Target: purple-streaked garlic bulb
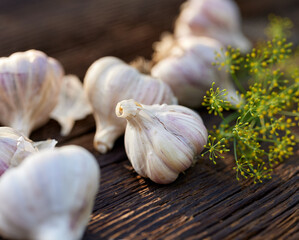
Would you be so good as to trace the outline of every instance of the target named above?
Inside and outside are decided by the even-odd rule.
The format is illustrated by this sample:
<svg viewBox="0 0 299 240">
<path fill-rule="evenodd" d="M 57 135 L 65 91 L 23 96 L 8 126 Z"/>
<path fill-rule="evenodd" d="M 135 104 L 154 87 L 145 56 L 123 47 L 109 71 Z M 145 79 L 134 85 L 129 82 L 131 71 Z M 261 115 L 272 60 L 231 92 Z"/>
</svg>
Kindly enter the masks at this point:
<svg viewBox="0 0 299 240">
<path fill-rule="evenodd" d="M 42 52 L 35 50 L 30 50 L 25 52 L 18 52 L 13 54 L 9 57 L 4 57 L 0 58 L 0 123 L 6 126 L 9 126 L 21 132 L 27 137 L 30 135 L 31 131 L 47 122 L 50 114 L 57 102 L 60 90 L 61 80 L 63 76 L 63 69 L 59 62 L 54 59 L 49 57 Z"/>
<path fill-rule="evenodd" d="M 217 41 L 213 39 L 204 37 L 198 38 L 188 37 L 177 40 L 170 48 L 164 49 L 164 45 L 170 46 L 172 44 L 164 44 L 163 41 L 170 41 L 168 37 L 156 46 L 158 51 L 155 55 L 163 55 L 164 50 L 168 52 L 168 56 L 161 60 L 152 68 L 151 72 L 152 76 L 159 78 L 171 87 L 180 104 L 190 107 L 199 107 L 206 92 L 211 86 L 214 81 L 216 86 L 227 90 L 227 99 L 233 104 L 239 103 L 239 98 L 236 93 L 236 90 L 228 75 L 224 69 L 220 71 L 211 63 L 215 61 L 215 52 L 220 52 L 222 45 Z"/>
<path fill-rule="evenodd" d="M 149 178 L 156 183 L 167 184 L 175 181 L 179 174 L 191 166 L 197 158 L 207 142 L 208 136 L 207 130 L 200 116 L 193 111 L 185 107 L 177 105 L 157 105 L 143 105 L 131 99 L 119 102 L 116 108 L 116 115 L 127 120 L 127 125 L 125 135 L 125 147 L 127 155 L 133 167 L 137 173 L 143 177 Z"/>
<path fill-rule="evenodd" d="M 92 113 L 92 110 L 85 93 L 83 87 L 83 85 L 77 76 L 73 75 L 65 75 L 62 80 L 62 84 L 58 103 L 54 109 L 51 114 L 51 118 L 55 119 L 61 126 L 61 135 L 65 136 L 69 134 L 73 127 L 76 120 L 84 119 L 87 115 Z"/>
<path fill-rule="evenodd" d="M 204 36 L 216 39 L 226 46 L 231 45 L 232 47 L 239 48 L 243 52 L 249 51 L 251 47 L 251 43 L 243 34 L 241 28 L 241 19 L 238 7 L 234 1 L 230 0 L 190 0 L 182 5 L 182 9 L 175 25 L 175 37 L 196 36 Z"/>
<path fill-rule="evenodd" d="M 84 81 L 84 87 L 88 98 L 91 104 L 97 127 L 96 133 L 94 139 L 94 145 L 97 150 L 102 153 L 105 153 L 112 148 L 116 139 L 124 133 L 126 124 L 126 121 L 115 116 L 115 108 L 118 102 L 125 99 L 133 98 L 142 103 L 147 104 L 163 103 L 176 104 L 177 101 L 168 85 L 161 81 L 147 75 L 143 74 L 119 59 L 114 57 L 104 57 L 93 63 L 87 72 Z"/>
<path fill-rule="evenodd" d="M 81 239 L 88 221 L 93 207 L 95 196 L 99 187 L 100 173 L 98 164 L 95 158 L 88 151 L 81 147 L 75 146 L 68 146 L 59 148 L 44 150 L 30 156 L 25 159 L 22 164 L 15 168 L 10 169 L 3 174 L 0 179 L 0 235 L 12 239 L 45 240 L 77 240 Z"/>
<path fill-rule="evenodd" d="M 25 158 L 33 153 L 37 153 L 40 149 L 54 148 L 57 142 L 54 140 L 49 140 L 38 142 L 34 142 L 29 139 L 20 133 L 13 129 L 8 127 L 0 127 L 0 176 L 9 168 L 18 166 Z"/>
</svg>

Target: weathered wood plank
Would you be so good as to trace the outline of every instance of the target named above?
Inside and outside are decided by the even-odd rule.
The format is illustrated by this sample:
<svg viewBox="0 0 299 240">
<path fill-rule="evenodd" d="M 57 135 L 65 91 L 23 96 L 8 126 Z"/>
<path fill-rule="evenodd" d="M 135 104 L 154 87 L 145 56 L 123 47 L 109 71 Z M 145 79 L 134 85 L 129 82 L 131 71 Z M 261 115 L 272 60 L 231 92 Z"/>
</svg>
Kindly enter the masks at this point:
<svg viewBox="0 0 299 240">
<path fill-rule="evenodd" d="M 117 160 L 111 164 L 103 164 L 102 159 L 98 159 L 103 168 L 102 187 L 96 202 L 94 214 L 88 230 L 86 239 L 107 238 L 135 238 L 152 237 L 157 238 L 162 237 L 171 239 L 176 238 L 180 239 L 189 237 L 193 235 L 206 237 L 215 235 L 216 239 L 222 239 L 223 237 L 243 234 L 245 239 L 255 231 L 256 225 L 255 221 L 265 223 L 261 226 L 271 226 L 272 219 L 275 219 L 286 211 L 294 211 L 298 202 L 293 193 L 298 190 L 298 167 L 294 168 L 295 160 L 289 162 L 285 165 L 280 165 L 276 170 L 279 175 L 264 185 L 249 185 L 237 183 L 232 170 L 232 158 L 230 157 L 223 163 L 215 166 L 209 162 L 202 161 L 193 168 L 187 171 L 185 176 L 181 176 L 177 182 L 168 186 L 160 186 L 149 181 L 136 177 L 135 173 L 127 169 L 129 165 L 128 161 L 121 157 L 121 161 Z M 88 150 L 92 147 L 89 141 L 93 139 L 92 136 L 85 136 L 77 141 L 82 145 L 87 146 Z M 261 206 L 267 206 L 260 211 L 256 211 Z M 268 217 L 263 221 L 265 212 Z M 275 209 L 276 215 L 271 214 Z M 248 232 L 243 230 L 249 227 Z M 176 226 L 175 230 L 170 226 Z M 282 189 L 286 190 L 280 194 Z M 224 221 L 218 225 L 220 220 Z"/>
<path fill-rule="evenodd" d="M 298 166 L 294 167 L 296 158 L 286 164 L 283 172 L 279 166 L 275 171 L 277 175 L 265 184 L 253 185 L 242 184 L 237 182 L 231 169 L 231 163 L 219 172 L 216 167 L 208 162 L 201 162 L 181 176 L 176 182 L 167 186 L 160 186 L 149 181 L 136 177 L 134 173 L 126 169 L 127 161 L 103 167 L 102 185 L 87 233 L 86 239 L 105 239 L 109 238 L 122 239 L 141 239 L 145 238 L 184 239 L 194 236 L 199 237 L 213 237 L 219 239 L 242 236 L 241 240 L 257 235 L 266 227 L 274 227 L 277 220 L 294 218 L 292 214 L 298 205 L 296 194 L 298 190 Z M 280 230 L 272 233 L 274 239 L 280 235 Z M 291 225 L 283 230 L 290 230 Z"/>
<path fill-rule="evenodd" d="M 113 150 L 104 156 L 94 151 L 92 142 L 95 129 L 95 125 L 92 115 L 78 122 L 70 135 L 66 137 L 59 136 L 60 126 L 53 120 L 33 133 L 31 137 L 34 141 L 53 137 L 59 141 L 59 146 L 71 144 L 75 144 L 83 146 L 94 154 L 102 169 L 101 187 L 97 196 L 91 220 L 83 239 L 87 240 L 112 239 L 241 239 L 298 239 L 298 187 L 298 166 L 299 150 L 291 159 L 275 168 L 273 179 L 262 184 L 253 185 L 251 181 L 237 182 L 232 167 L 234 163 L 232 156 L 228 154 L 224 160 L 215 165 L 206 159 L 201 159 L 193 168 L 189 169 L 170 185 L 162 186 L 140 177 L 134 172 L 126 156 L 123 144 L 123 137 L 118 139 Z M 74 1 L 1 0 L 0 5 L 0 55 L 8 55 L 16 51 L 21 51 L 33 48 L 39 49 L 60 60 L 65 67 L 67 73 L 77 74 L 82 79 L 89 65 L 98 58 L 107 55 L 114 55 L 128 61 L 139 55 L 150 57 L 152 51 L 151 46 L 154 41 L 158 40 L 161 32 L 172 29 L 173 21 L 179 11 L 179 6 L 184 0 L 112 0 L 108 1 L 100 0 Z M 244 17 L 244 31 L 252 40 L 260 37 L 267 22 L 267 14 L 271 12 L 290 17 L 295 23 L 299 22 L 298 5 L 297 0 L 251 0 L 238 0 Z M 199 110 L 209 129 L 218 120 L 209 116 L 203 110 Z M 298 43 L 298 24 L 296 28 L 294 40 Z"/>
</svg>

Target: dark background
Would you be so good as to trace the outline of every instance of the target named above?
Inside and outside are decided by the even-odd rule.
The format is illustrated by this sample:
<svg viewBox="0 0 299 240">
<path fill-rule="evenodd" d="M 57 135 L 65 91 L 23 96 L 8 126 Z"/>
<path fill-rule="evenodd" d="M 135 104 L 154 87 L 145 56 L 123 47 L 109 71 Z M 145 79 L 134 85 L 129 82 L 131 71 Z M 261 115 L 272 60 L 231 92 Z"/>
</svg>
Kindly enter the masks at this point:
<svg viewBox="0 0 299 240">
<path fill-rule="evenodd" d="M 198 163 L 179 177 L 175 182 L 166 186 L 158 185 L 146 179 L 140 178 L 132 169 L 124 151 L 123 137 L 117 141 L 114 149 L 104 156 L 94 151 L 92 143 L 95 129 L 94 118 L 90 116 L 85 119 L 77 122 L 71 134 L 66 137 L 59 136 L 60 126 L 52 119 L 48 124 L 34 132 L 31 137 L 34 141 L 55 137 L 59 142 L 59 146 L 71 144 L 81 145 L 93 153 L 100 165 L 102 174 L 100 191 L 97 196 L 91 221 L 84 236 L 84 240 L 113 239 L 265 239 L 299 239 L 298 228 L 298 162 L 299 150 L 292 158 L 276 167 L 271 181 L 254 185 L 251 180 L 238 182 L 235 178 L 233 155 L 227 154 L 223 160 L 214 165 L 208 159 L 200 159 Z M 137 56 L 151 57 L 152 51 L 152 42 L 157 41 L 163 31 L 171 31 L 182 0 L 43 0 L 0 0 L 0 56 L 7 56 L 17 51 L 24 51 L 32 48 L 44 51 L 50 56 L 57 58 L 64 66 L 67 73 L 77 74 L 82 80 L 87 69 L 94 60 L 107 55 L 113 55 L 127 61 L 133 60 Z M 263 31 L 268 22 L 267 17 L 269 13 L 291 18 L 295 25 L 293 40 L 298 46 L 298 31 L 299 15 L 298 0 L 237 0 L 243 16 L 243 27 L 245 34 L 253 41 L 263 37 Z M 209 129 L 218 121 L 201 109 L 199 111 Z"/>
<path fill-rule="evenodd" d="M 17 51 L 24 51 L 30 49 L 36 49 L 41 50 L 61 61 L 67 72 L 77 74 L 82 79 L 87 69 L 93 61 L 103 56 L 113 55 L 128 61 L 140 55 L 150 59 L 152 52 L 151 46 L 153 42 L 158 40 L 162 31 L 172 31 L 173 23 L 179 12 L 179 7 L 183 0 L 40 0 L 0 0 L 0 56 L 7 56 Z M 291 18 L 295 24 L 297 36 L 299 19 L 298 8 L 298 0 L 237 0 L 244 18 L 244 32 L 252 41 L 262 36 L 263 30 L 267 23 L 267 17 L 269 13 L 273 13 Z"/>
</svg>

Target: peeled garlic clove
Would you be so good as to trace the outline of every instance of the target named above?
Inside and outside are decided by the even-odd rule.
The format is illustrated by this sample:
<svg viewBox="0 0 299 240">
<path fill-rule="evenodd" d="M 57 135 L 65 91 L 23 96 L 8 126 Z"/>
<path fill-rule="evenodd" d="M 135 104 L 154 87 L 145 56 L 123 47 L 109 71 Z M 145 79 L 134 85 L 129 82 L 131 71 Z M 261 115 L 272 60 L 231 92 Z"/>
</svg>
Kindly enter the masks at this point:
<svg viewBox="0 0 299 240">
<path fill-rule="evenodd" d="M 0 58 L 0 122 L 4 125 L 9 126 L 21 132 L 28 137 L 31 131 L 48 121 L 50 112 L 53 110 L 57 102 L 60 89 L 61 80 L 63 75 L 63 68 L 55 59 L 51 58 L 39 51 L 33 50 L 28 50 L 30 51 L 14 53 L 9 57 L 4 57 Z"/>
<path fill-rule="evenodd" d="M 18 166 L 26 157 L 33 153 L 35 153 L 42 149 L 53 148 L 58 143 L 54 140 L 41 141 L 36 143 L 25 137 L 25 136 L 11 128 L 7 127 L 0 127 L 0 176 L 9 168 Z"/>
<path fill-rule="evenodd" d="M 236 48 L 240 48 L 242 52 L 250 51 L 251 45 L 250 41 L 243 35 L 241 28 L 241 19 L 238 7 L 233 0 L 190 0 L 183 5 L 180 15 L 175 24 L 175 33 L 176 37 L 195 36 L 204 36 L 216 39 L 226 46 L 230 45 Z"/>
<path fill-rule="evenodd" d="M 165 58 L 156 64 L 151 71 L 152 76 L 156 77 L 167 83 L 172 89 L 180 104 L 191 107 L 199 107 L 206 92 L 211 86 L 213 82 L 222 89 L 227 89 L 229 101 L 234 104 L 239 102 L 239 98 L 236 94 L 236 90 L 230 80 L 228 75 L 224 70 L 220 71 L 214 66 L 211 65 L 215 58 L 215 52 L 219 52 L 222 46 L 219 42 L 213 39 L 201 37 L 202 38 L 194 38 L 186 37 L 178 40 L 176 45 L 172 49 L 168 57 Z"/>
<path fill-rule="evenodd" d="M 207 130 L 200 116 L 193 111 L 185 107 L 177 105 L 143 105 L 131 99 L 122 101 L 117 104 L 116 111 L 116 116 L 127 119 L 127 125 L 125 135 L 125 147 L 127 155 L 137 173 L 144 177 L 146 177 L 157 183 L 166 184 L 173 182 L 178 177 L 179 173 L 184 171 L 189 168 L 203 149 L 207 141 L 208 135 Z"/>
<path fill-rule="evenodd" d="M 65 75 L 62 80 L 62 84 L 58 103 L 54 109 L 51 114 L 51 118 L 56 119 L 62 127 L 61 131 L 61 135 L 64 136 L 68 135 L 72 129 L 76 120 L 84 119 L 87 115 L 92 113 L 92 110 L 87 98 L 83 89 L 83 85 L 77 76 L 73 75 Z"/>
<path fill-rule="evenodd" d="M 98 191 L 100 174 L 98 165 L 95 159 L 88 151 L 81 147 L 75 146 L 69 146 L 56 149 L 45 150 L 27 157 L 19 167 L 11 169 L 5 172 L 0 179 L 0 233 L 7 238 L 19 239 L 50 240 L 73 240 L 80 239 L 89 220 L 90 213 L 91 213 L 96 193 Z"/>
<path fill-rule="evenodd" d="M 130 98 L 133 98 L 145 104 L 164 103 L 176 103 L 176 99 L 168 85 L 152 77 L 140 73 L 134 68 L 128 65 L 122 61 L 114 57 L 104 57 L 93 63 L 88 70 L 84 80 L 84 87 L 89 100 L 92 106 L 97 128 L 94 140 L 94 145 L 97 150 L 102 153 L 105 153 L 112 148 L 116 139 L 124 133 L 126 124 L 125 120 L 119 119 L 115 115 L 115 108 L 117 103 L 122 100 Z"/>
</svg>

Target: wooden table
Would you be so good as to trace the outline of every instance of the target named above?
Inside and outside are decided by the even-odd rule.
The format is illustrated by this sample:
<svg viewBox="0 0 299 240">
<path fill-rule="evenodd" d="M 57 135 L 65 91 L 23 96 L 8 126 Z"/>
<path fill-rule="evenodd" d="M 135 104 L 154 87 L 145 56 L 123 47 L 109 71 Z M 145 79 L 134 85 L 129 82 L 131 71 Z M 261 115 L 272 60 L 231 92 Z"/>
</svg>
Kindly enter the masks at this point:
<svg viewBox="0 0 299 240">
<path fill-rule="evenodd" d="M 255 185 L 250 181 L 238 182 L 232 169 L 235 160 L 228 153 L 224 160 L 215 165 L 206 159 L 200 159 L 198 163 L 179 177 L 175 182 L 166 186 L 161 186 L 140 177 L 133 171 L 124 150 L 122 137 L 118 140 L 114 149 L 106 155 L 101 155 L 93 149 L 92 142 L 95 129 L 95 124 L 92 115 L 77 123 L 71 134 L 65 138 L 59 135 L 60 126 L 53 119 L 46 125 L 32 134 L 31 138 L 35 141 L 53 137 L 59 141 L 59 146 L 73 144 L 84 146 L 95 155 L 101 167 L 101 184 L 89 225 L 83 239 L 87 240 L 110 239 L 260 239 L 299 239 L 298 216 L 298 161 L 299 151 L 290 159 L 276 168 L 271 181 Z M 67 0 L 0 0 L 0 54 L 5 57 L 16 51 L 23 51 L 32 48 L 41 50 L 61 61 L 67 73 L 77 74 L 82 80 L 87 69 L 94 60 L 107 55 L 113 55 L 129 61 L 140 55 L 149 58 L 152 52 L 151 46 L 153 42 L 158 40 L 162 31 L 171 31 L 173 22 L 183 0 Z M 295 24 L 295 34 L 292 40 L 298 45 L 298 38 L 299 9 L 296 0 L 238 0 L 244 19 L 244 31 L 253 40 L 261 37 L 267 22 L 267 14 L 271 12 L 291 18 Z M 199 111 L 209 128 L 218 121 L 201 109 Z"/>
</svg>

